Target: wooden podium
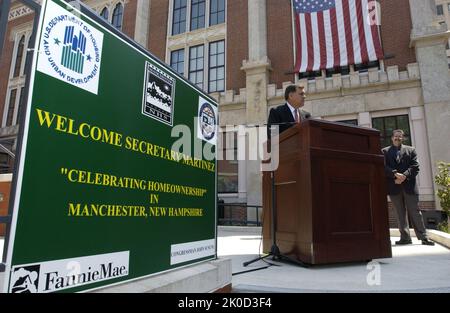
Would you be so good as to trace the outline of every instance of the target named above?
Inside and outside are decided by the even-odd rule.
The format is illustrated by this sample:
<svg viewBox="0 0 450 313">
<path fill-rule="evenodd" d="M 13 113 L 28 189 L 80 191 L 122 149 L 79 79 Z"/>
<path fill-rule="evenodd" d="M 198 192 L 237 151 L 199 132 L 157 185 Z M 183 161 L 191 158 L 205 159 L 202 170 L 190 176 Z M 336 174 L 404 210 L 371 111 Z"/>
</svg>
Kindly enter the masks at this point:
<svg viewBox="0 0 450 313">
<path fill-rule="evenodd" d="M 308 120 L 299 125 L 291 128 L 279 135 L 279 165 L 275 173 L 276 211 L 276 241 L 281 253 L 309 264 L 324 264 L 340 262 L 363 261 L 379 258 L 392 257 L 388 220 L 388 215 L 383 156 L 381 152 L 379 131 L 371 129 L 318 120 Z M 263 172 L 263 250 L 268 253 L 272 245 L 271 234 L 272 201 L 270 172 Z"/>
</svg>

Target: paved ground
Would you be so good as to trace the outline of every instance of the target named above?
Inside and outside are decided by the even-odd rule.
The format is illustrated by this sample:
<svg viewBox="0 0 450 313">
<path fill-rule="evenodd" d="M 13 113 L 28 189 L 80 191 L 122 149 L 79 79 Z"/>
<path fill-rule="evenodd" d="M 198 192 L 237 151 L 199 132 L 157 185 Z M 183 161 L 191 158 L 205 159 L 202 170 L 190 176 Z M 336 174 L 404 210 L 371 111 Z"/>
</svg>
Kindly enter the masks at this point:
<svg viewBox="0 0 450 313">
<path fill-rule="evenodd" d="M 308 268 L 303 268 L 283 262 L 276 262 L 277 266 L 269 266 L 268 268 L 257 270 L 269 265 L 261 260 L 243 268 L 242 263 L 253 259 L 258 256 L 261 244 L 260 235 L 260 228 L 254 228 L 252 232 L 236 229 L 232 231 L 226 231 L 220 227 L 218 243 L 218 253 L 220 257 L 232 258 L 233 267 L 233 276 L 232 280 L 234 292 L 367 292 L 450 292 L 450 250 L 440 245 L 430 246 L 423 246 L 417 239 L 413 238 L 413 245 L 401 246 L 392 245 L 393 258 L 377 259 L 370 263 L 352 263 L 321 266 L 315 266 Z M 391 237 L 392 244 L 400 238 Z M 249 270 L 253 271 L 241 273 Z"/>
<path fill-rule="evenodd" d="M 269 266 L 263 261 L 258 261 L 244 268 L 243 263 L 256 258 L 261 250 L 260 228 L 254 227 L 241 228 L 219 227 L 218 250 L 219 258 L 232 258 L 232 276 L 233 292 L 243 293 L 252 292 L 273 292 L 296 293 L 325 292 L 426 292 L 437 293 L 450 292 L 450 250 L 440 245 L 430 246 L 424 246 L 413 237 L 413 245 L 401 246 L 392 245 L 393 258 L 375 260 L 370 263 L 357 263 L 316 266 L 305 268 L 300 267 L 283 262 L 274 262 L 279 266 Z M 0 258 L 3 250 L 3 239 L 0 237 Z M 398 238 L 392 237 L 390 242 L 394 243 Z"/>
</svg>

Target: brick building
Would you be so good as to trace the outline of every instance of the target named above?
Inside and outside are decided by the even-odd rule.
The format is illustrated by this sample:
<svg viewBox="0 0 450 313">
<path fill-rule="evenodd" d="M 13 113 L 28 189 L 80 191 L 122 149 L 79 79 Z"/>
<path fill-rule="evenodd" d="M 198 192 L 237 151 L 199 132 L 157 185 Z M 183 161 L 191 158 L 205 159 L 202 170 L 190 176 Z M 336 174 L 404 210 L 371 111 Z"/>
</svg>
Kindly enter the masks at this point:
<svg viewBox="0 0 450 313">
<path fill-rule="evenodd" d="M 382 146 L 390 144 L 390 134 L 393 129 L 402 128 L 407 132 L 407 143 L 415 146 L 420 158 L 421 170 L 419 175 L 420 201 L 422 208 L 436 208 L 433 179 L 438 160 L 450 161 L 450 149 L 447 138 L 450 133 L 450 79 L 446 48 L 449 41 L 449 31 L 434 0 L 379 0 L 380 36 L 385 59 L 367 64 L 355 64 L 340 68 L 308 73 L 295 74 L 295 37 L 294 18 L 291 0 L 88 0 L 84 3 L 195 84 L 219 100 L 220 125 L 260 125 L 267 121 L 269 109 L 284 102 L 284 86 L 293 83 L 305 86 L 308 94 L 305 108 L 315 118 L 348 123 L 380 129 Z M 2 118 L 0 135 L 3 145 L 14 152 L 20 101 L 25 81 L 24 72 L 27 45 L 32 29 L 33 13 L 20 2 L 14 0 L 9 15 L 6 38 L 0 62 L 0 110 Z M 226 202 L 261 205 L 261 177 L 259 161 L 225 160 L 219 163 L 219 196 Z M 253 142 L 238 144 L 248 133 L 236 133 L 223 139 L 227 155 L 237 155 L 253 146 Z M 11 171 L 11 156 L 3 152 L 1 161 L 5 171 Z M 254 220 L 256 212 L 249 208 L 247 218 Z M 450 10 L 450 5 L 442 0 L 435 0 L 443 3 L 442 10 Z"/>
</svg>

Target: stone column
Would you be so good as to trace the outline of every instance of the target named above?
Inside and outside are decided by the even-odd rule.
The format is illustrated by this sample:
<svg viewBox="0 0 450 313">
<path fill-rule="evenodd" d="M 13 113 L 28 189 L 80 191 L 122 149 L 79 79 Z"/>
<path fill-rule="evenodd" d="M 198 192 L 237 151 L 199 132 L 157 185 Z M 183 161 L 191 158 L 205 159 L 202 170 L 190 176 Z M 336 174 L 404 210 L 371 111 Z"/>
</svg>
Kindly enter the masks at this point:
<svg viewBox="0 0 450 313">
<path fill-rule="evenodd" d="M 424 100 L 424 108 L 425 118 L 428 136 L 428 143 L 432 168 L 433 178 L 436 174 L 436 162 L 441 161 L 450 162 L 450 150 L 448 147 L 448 138 L 444 134 L 450 134 L 450 76 L 448 72 L 448 64 L 445 47 L 449 37 L 450 33 L 447 29 L 440 25 L 435 23 L 434 18 L 435 17 L 434 0 L 409 0 L 413 27 L 411 35 L 411 46 L 415 47 L 416 56 L 419 64 L 423 96 Z M 436 196 L 435 199 L 437 208 L 439 206 L 439 202 Z"/>
<path fill-rule="evenodd" d="M 266 6 L 266 0 L 248 0 L 249 60 L 244 60 L 242 70 L 246 71 L 246 91 L 247 95 L 246 112 L 246 120 L 247 124 L 264 124 L 267 120 L 267 88 L 269 81 L 270 62 L 267 56 L 267 29 Z M 258 160 L 251 160 L 247 161 L 247 177 L 246 181 L 247 193 L 247 203 L 251 205 L 262 205 L 262 175 L 260 171 L 260 161 L 258 157 Z M 253 135 L 248 135 L 247 152 L 257 147 L 257 138 L 254 137 L 254 130 L 248 129 L 248 133 Z M 255 209 L 248 209 L 248 219 L 255 220 Z"/>
<path fill-rule="evenodd" d="M 369 112 L 360 112 L 358 115 L 358 124 L 359 126 L 371 128 L 372 126 L 371 117 Z"/>
<path fill-rule="evenodd" d="M 150 0 L 137 0 L 136 19 L 135 25 L 134 40 L 144 47 L 148 49 L 148 33 L 150 21 Z"/>
<path fill-rule="evenodd" d="M 432 177 L 430 155 L 428 149 L 427 130 L 425 120 L 424 108 L 420 106 L 410 108 L 411 130 L 414 135 L 415 142 L 414 144 L 418 157 L 420 169 L 418 176 L 418 183 L 420 198 L 421 201 L 434 201 L 433 188 L 433 181 Z"/>
</svg>

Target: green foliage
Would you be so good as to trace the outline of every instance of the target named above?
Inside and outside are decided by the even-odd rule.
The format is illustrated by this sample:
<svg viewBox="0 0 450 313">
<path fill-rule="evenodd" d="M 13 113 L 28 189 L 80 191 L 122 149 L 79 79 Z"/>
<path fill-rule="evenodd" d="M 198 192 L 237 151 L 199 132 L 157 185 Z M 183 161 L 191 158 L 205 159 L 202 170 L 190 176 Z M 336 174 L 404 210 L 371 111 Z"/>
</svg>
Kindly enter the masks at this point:
<svg viewBox="0 0 450 313">
<path fill-rule="evenodd" d="M 438 162 L 438 173 L 435 177 L 435 181 L 438 187 L 437 194 L 439 198 L 441 207 L 447 215 L 447 217 L 450 217 L 450 163 Z M 443 231 L 449 232 L 449 225 L 447 220 L 439 225 L 439 229 Z"/>
<path fill-rule="evenodd" d="M 439 222 L 438 227 L 437 225 L 439 231 L 450 233 L 450 229 L 447 221 L 444 221 L 440 223 Z"/>
</svg>

